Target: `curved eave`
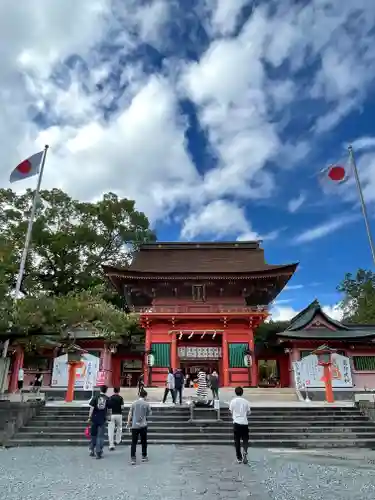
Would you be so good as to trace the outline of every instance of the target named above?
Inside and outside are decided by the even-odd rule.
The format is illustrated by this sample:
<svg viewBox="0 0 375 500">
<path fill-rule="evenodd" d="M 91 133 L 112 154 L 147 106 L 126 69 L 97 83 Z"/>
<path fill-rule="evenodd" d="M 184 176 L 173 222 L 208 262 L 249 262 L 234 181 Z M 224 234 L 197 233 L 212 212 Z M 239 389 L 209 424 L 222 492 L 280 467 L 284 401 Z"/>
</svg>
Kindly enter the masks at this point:
<svg viewBox="0 0 375 500">
<path fill-rule="evenodd" d="M 205 279 L 265 279 L 271 277 L 286 276 L 291 278 L 297 268 L 298 263 L 282 266 L 268 266 L 263 269 L 240 272 L 221 272 L 217 271 L 201 272 L 152 272 L 127 269 L 120 269 L 110 266 L 102 266 L 104 272 L 110 279 L 114 277 L 118 279 L 129 280 L 167 280 L 165 279 L 178 280 L 182 279 L 193 280 L 198 278 Z"/>
<path fill-rule="evenodd" d="M 289 331 L 283 332 L 278 333 L 277 336 L 283 338 L 283 340 L 293 339 L 310 340 L 322 340 L 322 341 L 327 339 L 332 340 L 343 340 L 360 339 L 364 339 L 375 338 L 375 332 L 351 331 L 345 330 L 338 332 L 324 333 L 314 334 L 314 332 L 293 332 Z"/>
</svg>

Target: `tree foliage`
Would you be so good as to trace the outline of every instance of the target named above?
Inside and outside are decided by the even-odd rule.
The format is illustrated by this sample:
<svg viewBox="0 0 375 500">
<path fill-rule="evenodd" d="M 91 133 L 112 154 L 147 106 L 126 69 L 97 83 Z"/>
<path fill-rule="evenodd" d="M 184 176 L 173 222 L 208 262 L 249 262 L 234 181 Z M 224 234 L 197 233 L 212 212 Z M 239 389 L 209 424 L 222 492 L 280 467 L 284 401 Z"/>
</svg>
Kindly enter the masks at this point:
<svg viewBox="0 0 375 500">
<path fill-rule="evenodd" d="M 120 198 L 114 193 L 105 194 L 101 200 L 96 202 L 81 202 L 73 199 L 61 190 L 55 189 L 49 191 L 41 191 L 38 208 L 33 228 L 32 240 L 22 290 L 25 295 L 35 295 L 42 292 L 46 294 L 61 295 L 88 290 L 104 281 L 101 268 L 103 263 L 125 265 L 129 260 L 133 251 L 142 243 L 155 240 L 155 236 L 150 229 L 148 220 L 144 214 L 135 210 L 135 201 Z M 6 277 L 6 287 L 14 288 L 17 275 L 13 266 L 19 263 L 22 250 L 34 192 L 30 189 L 24 195 L 18 195 L 11 190 L 0 189 L 0 248 L 11 245 L 11 254 L 7 253 L 7 262 L 2 263 Z"/>
<path fill-rule="evenodd" d="M 375 273 L 360 268 L 354 276 L 350 273 L 346 274 L 344 279 L 337 288 L 339 292 L 344 295 L 341 305 L 343 312 L 345 321 L 353 323 L 374 324 L 375 322 Z"/>
<path fill-rule="evenodd" d="M 96 335 L 113 340 L 137 330 L 138 326 L 138 316 L 134 314 L 126 314 L 115 306 L 107 302 L 94 291 L 84 291 L 79 293 L 55 296 L 26 297 L 16 301 L 6 315 L 2 315 L 0 319 L 0 328 L 4 335 L 8 333 L 13 336 L 26 337 L 32 335 L 46 335 L 55 336 L 61 339 L 67 337 L 68 333 L 77 329 L 87 330 Z"/>
<path fill-rule="evenodd" d="M 255 334 L 255 343 L 260 344 L 271 343 L 275 341 L 275 337 L 277 333 L 284 331 L 289 325 L 289 321 L 271 321 L 273 320 L 263 323 L 256 329 Z"/>
<path fill-rule="evenodd" d="M 156 240 L 145 215 L 135 210 L 134 201 L 123 199 L 112 193 L 105 194 L 100 201 L 90 203 L 75 200 L 59 189 L 41 192 L 22 286 L 23 298 L 15 302 L 12 293 L 15 287 L 34 192 L 30 190 L 19 196 L 11 190 L 0 189 L 0 334 L 24 337 L 31 335 L 51 335 L 64 336 L 68 330 L 76 328 L 88 329 L 95 334 L 113 339 L 130 332 L 140 332 L 136 315 L 126 315 L 119 307 L 121 298 L 108 287 L 102 272 L 102 263 L 126 265 L 140 243 Z"/>
</svg>

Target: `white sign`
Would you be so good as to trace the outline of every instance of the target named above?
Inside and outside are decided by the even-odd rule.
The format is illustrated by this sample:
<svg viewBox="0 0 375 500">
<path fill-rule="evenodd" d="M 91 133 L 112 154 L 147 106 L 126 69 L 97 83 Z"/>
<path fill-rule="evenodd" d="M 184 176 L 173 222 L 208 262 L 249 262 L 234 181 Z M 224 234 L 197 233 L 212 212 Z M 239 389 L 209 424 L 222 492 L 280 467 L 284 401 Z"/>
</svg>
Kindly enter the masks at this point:
<svg viewBox="0 0 375 500">
<path fill-rule="evenodd" d="M 87 364 L 85 376 L 84 380 L 83 389 L 86 391 L 91 391 L 94 389 L 95 379 L 95 374 L 94 365 L 92 361 L 88 361 Z"/>
<path fill-rule="evenodd" d="M 197 359 L 216 360 L 222 357 L 222 351 L 221 347 L 178 347 L 178 355 L 180 359 Z"/>
<path fill-rule="evenodd" d="M 318 359 L 315 354 L 311 354 L 300 361 L 293 363 L 295 384 L 298 389 L 303 390 L 306 386 L 306 385 L 312 388 L 325 388 L 324 377 L 324 367 L 318 364 Z M 349 358 L 335 353 L 332 356 L 331 372 L 332 376 L 332 388 L 348 388 L 353 387 L 353 383 Z"/>
<path fill-rule="evenodd" d="M 99 358 L 90 354 L 86 353 L 82 355 L 82 359 L 76 369 L 76 377 L 75 388 L 83 388 L 85 384 L 85 380 L 87 379 L 88 365 L 89 361 L 91 363 L 90 372 L 92 371 L 93 375 L 93 380 L 96 380 L 97 373 L 99 369 Z M 68 386 L 68 374 L 67 353 L 54 359 L 52 377 L 51 386 L 65 388 Z"/>
</svg>

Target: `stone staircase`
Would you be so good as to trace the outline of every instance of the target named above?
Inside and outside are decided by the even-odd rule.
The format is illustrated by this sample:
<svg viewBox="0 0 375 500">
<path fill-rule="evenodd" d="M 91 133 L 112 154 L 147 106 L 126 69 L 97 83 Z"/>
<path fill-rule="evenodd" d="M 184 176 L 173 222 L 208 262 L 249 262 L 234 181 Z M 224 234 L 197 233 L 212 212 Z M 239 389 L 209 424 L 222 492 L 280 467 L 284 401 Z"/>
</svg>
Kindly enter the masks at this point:
<svg viewBox="0 0 375 500">
<path fill-rule="evenodd" d="M 311 448 L 354 447 L 375 448 L 375 424 L 354 407 L 253 407 L 249 423 L 250 433 L 250 446 L 255 447 L 280 448 Z M 221 421 L 216 422 L 204 420 L 190 422 L 190 408 L 178 407 L 153 407 L 153 414 L 149 423 L 149 444 L 201 445 L 233 445 L 231 416 L 227 408 L 221 410 Z M 88 442 L 84 435 L 88 411 L 88 407 L 60 407 L 45 407 L 23 428 L 15 436 L 7 445 L 12 446 L 54 446 L 78 445 L 87 446 Z M 124 426 L 123 437 L 123 444 L 129 444 L 131 439 L 128 431 Z"/>
<path fill-rule="evenodd" d="M 293 388 L 244 388 L 244 397 L 251 402 L 262 402 L 266 403 L 279 402 L 294 402 L 298 400 L 295 389 Z M 164 392 L 164 388 L 146 388 L 148 395 L 148 401 L 153 402 L 161 402 Z M 121 388 L 120 394 L 126 402 L 134 401 L 138 396 L 137 388 Z M 229 402 L 234 396 L 234 388 L 230 387 L 222 387 L 220 390 L 220 400 L 222 401 Z M 184 388 L 183 397 L 185 401 L 194 399 L 196 396 L 196 389 L 190 388 Z M 112 394 L 111 389 L 108 394 Z M 171 399 L 169 395 L 167 399 Z"/>
</svg>

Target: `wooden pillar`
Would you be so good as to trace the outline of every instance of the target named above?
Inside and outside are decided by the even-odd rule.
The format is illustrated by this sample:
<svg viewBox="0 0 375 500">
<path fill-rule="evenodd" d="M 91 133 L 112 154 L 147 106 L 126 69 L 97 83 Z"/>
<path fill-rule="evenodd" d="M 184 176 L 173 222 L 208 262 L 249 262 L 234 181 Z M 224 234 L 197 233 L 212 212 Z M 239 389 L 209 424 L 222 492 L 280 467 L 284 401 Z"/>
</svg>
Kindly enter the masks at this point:
<svg viewBox="0 0 375 500">
<path fill-rule="evenodd" d="M 18 375 L 19 369 L 23 368 L 24 356 L 24 352 L 22 347 L 17 345 L 16 350 L 14 357 L 14 361 L 11 373 L 9 388 L 9 393 L 13 393 L 17 392 L 18 388 Z"/>
<path fill-rule="evenodd" d="M 177 351 L 177 344 L 176 333 L 172 333 L 171 336 L 171 366 L 173 370 L 177 369 L 178 368 Z"/>
<path fill-rule="evenodd" d="M 77 365 L 81 363 L 80 362 L 74 361 L 68 363 L 68 385 L 65 400 L 65 402 L 72 402 L 74 399 L 74 393 L 76 377 L 76 371 Z"/>
<path fill-rule="evenodd" d="M 109 349 L 105 344 L 101 352 L 101 364 L 102 368 L 101 369 L 104 373 L 104 384 L 111 388 L 112 384 L 112 354 Z"/>
<path fill-rule="evenodd" d="M 257 361 L 255 357 L 255 347 L 253 330 L 250 327 L 249 336 L 249 349 L 251 350 L 252 354 L 251 378 L 251 386 L 253 387 L 257 387 L 258 385 L 258 365 Z"/>
<path fill-rule="evenodd" d="M 144 381 L 146 386 L 150 386 L 149 373 L 149 368 L 147 362 L 147 353 L 150 351 L 152 343 L 151 332 L 149 327 L 145 327 L 145 354 L 143 368 Z"/>
<path fill-rule="evenodd" d="M 229 384 L 229 359 L 228 346 L 227 333 L 224 329 L 224 331 L 222 335 L 222 349 L 223 371 L 223 386 L 228 388 Z"/>
</svg>

